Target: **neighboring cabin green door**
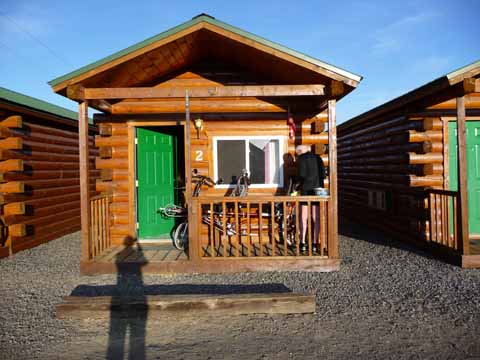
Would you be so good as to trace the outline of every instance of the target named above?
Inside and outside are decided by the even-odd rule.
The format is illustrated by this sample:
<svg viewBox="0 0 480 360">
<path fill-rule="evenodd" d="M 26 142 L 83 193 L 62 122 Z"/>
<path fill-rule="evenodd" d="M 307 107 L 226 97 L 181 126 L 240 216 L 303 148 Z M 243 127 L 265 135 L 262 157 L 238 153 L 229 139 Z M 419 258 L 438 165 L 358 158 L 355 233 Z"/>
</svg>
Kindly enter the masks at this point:
<svg viewBox="0 0 480 360">
<path fill-rule="evenodd" d="M 137 205 L 139 229 L 139 239 L 151 239 L 168 238 L 174 226 L 175 222 L 173 218 L 163 218 L 158 208 L 174 203 L 174 184 L 175 174 L 174 159 L 175 137 L 169 134 L 165 134 L 157 131 L 143 128 L 137 128 L 137 177 L 138 183 L 137 200 Z"/>
<path fill-rule="evenodd" d="M 466 121 L 467 166 L 467 174 L 469 225 L 469 234 L 480 234 L 480 121 Z M 458 190 L 457 148 L 457 136 L 456 132 L 457 126 L 457 122 L 449 122 L 449 153 L 450 189 L 454 190 Z"/>
</svg>

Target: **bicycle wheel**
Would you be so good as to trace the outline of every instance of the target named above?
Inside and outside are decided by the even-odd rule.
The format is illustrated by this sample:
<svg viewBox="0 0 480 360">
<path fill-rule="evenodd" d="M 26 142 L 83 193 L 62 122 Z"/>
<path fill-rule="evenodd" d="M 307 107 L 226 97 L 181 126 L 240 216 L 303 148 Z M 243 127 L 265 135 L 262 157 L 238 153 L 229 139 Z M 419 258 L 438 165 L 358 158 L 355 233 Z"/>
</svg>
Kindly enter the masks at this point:
<svg viewBox="0 0 480 360">
<path fill-rule="evenodd" d="M 188 222 L 182 222 L 175 230 L 173 236 L 173 242 L 175 247 L 179 250 L 184 250 L 186 247 L 188 243 Z"/>
</svg>

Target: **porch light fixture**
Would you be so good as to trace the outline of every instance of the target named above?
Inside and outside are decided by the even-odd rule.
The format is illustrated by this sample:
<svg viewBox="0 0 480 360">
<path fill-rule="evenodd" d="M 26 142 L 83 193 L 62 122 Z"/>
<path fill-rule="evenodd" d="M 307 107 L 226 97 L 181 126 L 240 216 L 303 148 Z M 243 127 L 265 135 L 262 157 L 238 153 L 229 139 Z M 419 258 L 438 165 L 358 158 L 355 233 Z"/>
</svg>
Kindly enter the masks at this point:
<svg viewBox="0 0 480 360">
<path fill-rule="evenodd" d="M 199 139 L 200 132 L 203 128 L 203 120 L 200 118 L 198 118 L 194 120 L 194 126 L 197 131 L 197 139 Z"/>
</svg>

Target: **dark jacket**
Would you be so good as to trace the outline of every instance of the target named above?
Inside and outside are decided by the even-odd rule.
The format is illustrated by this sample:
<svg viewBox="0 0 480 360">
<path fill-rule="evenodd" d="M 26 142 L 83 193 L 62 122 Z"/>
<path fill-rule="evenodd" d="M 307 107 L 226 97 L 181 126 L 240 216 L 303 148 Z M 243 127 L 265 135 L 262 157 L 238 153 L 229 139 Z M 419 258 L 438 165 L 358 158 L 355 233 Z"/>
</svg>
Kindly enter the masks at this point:
<svg viewBox="0 0 480 360">
<path fill-rule="evenodd" d="M 317 187 L 324 187 L 325 169 L 321 157 L 311 152 L 306 153 L 302 154 L 298 157 L 298 175 L 301 187 L 301 195 L 313 195 L 314 193 L 313 189 Z"/>
</svg>

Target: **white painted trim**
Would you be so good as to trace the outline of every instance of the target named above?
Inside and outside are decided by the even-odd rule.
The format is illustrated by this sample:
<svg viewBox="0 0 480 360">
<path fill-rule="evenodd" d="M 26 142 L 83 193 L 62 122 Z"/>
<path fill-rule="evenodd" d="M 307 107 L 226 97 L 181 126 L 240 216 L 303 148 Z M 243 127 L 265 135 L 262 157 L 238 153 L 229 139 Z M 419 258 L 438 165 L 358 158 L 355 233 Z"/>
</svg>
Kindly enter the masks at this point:
<svg viewBox="0 0 480 360">
<path fill-rule="evenodd" d="M 275 140 L 279 140 L 279 178 L 280 182 L 276 184 L 254 184 L 250 185 L 250 188 L 275 188 L 284 186 L 283 182 L 284 178 L 283 173 L 283 154 L 281 154 L 282 151 L 286 151 L 284 144 L 285 144 L 285 136 L 276 135 L 272 136 L 266 135 L 259 136 L 216 136 L 212 137 L 213 145 L 213 167 L 214 177 L 213 179 L 215 183 L 218 181 L 218 169 L 217 165 L 218 161 L 217 156 L 217 140 L 253 140 L 258 139 Z M 246 167 L 247 170 L 250 174 L 250 164 L 249 147 L 245 145 Z M 234 188 L 236 185 L 228 184 L 223 184 L 221 185 L 215 185 L 214 188 L 223 189 Z"/>
</svg>

